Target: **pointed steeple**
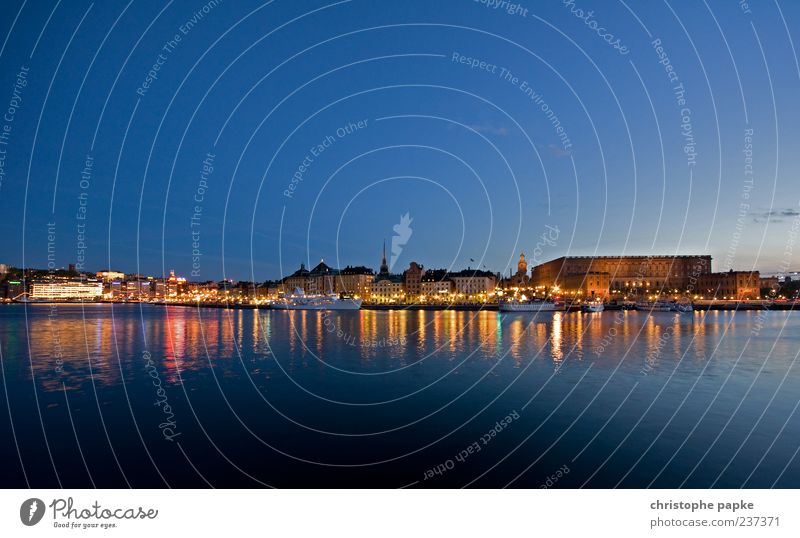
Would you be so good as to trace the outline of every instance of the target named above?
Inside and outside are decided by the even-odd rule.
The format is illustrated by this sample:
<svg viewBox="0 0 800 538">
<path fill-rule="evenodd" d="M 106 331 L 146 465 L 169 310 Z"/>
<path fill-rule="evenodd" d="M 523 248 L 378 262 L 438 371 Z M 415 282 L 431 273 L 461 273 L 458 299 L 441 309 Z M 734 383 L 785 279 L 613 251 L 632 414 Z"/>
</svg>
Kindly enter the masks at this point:
<svg viewBox="0 0 800 538">
<path fill-rule="evenodd" d="M 388 262 L 387 264 L 386 253 L 386 242 L 384 238 L 383 247 L 382 262 L 381 262 L 379 274 L 384 274 L 384 275 L 389 273 Z"/>
</svg>

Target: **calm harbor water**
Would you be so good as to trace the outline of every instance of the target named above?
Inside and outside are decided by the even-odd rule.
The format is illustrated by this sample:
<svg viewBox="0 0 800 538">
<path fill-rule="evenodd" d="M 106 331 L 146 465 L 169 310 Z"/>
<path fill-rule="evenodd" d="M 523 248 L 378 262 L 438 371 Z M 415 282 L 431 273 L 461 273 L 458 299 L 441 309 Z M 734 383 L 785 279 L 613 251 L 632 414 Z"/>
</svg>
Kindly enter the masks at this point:
<svg viewBox="0 0 800 538">
<path fill-rule="evenodd" d="M 0 306 L 3 394 L 0 398 L 0 484 L 5 487 L 396 487 L 800 487 L 800 368 L 795 363 L 800 347 L 800 312 L 697 312 L 690 314 L 629 312 L 579 313 L 534 313 L 389 311 L 332 312 L 205 309 L 143 305 L 61 305 Z"/>
</svg>

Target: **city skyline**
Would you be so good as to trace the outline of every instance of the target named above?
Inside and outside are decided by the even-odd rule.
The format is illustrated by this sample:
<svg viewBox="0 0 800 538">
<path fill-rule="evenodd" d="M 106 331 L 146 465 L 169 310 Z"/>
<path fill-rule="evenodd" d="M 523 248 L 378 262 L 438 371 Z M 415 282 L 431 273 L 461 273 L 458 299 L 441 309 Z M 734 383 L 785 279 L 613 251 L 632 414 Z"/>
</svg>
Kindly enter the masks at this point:
<svg viewBox="0 0 800 538">
<path fill-rule="evenodd" d="M 128 271 L 121 267 L 107 268 L 75 268 L 75 273 L 89 275 L 110 272 L 119 273 L 123 275 L 137 275 L 143 277 L 166 278 L 172 273 L 189 281 L 194 282 L 220 281 L 227 280 L 234 281 L 267 282 L 279 281 L 289 276 L 299 268 L 309 268 L 321 263 L 326 263 L 324 258 L 320 258 L 317 262 L 309 261 L 300 261 L 295 266 L 286 268 L 286 272 L 280 275 L 274 275 L 262 276 L 253 280 L 246 278 L 236 278 L 232 275 L 203 278 L 192 278 L 191 271 L 187 274 L 172 268 L 168 269 L 162 274 L 152 273 L 140 273 Z M 693 255 L 685 253 L 667 254 L 662 252 L 657 254 L 610 254 L 606 253 L 588 256 L 582 255 L 556 255 L 532 264 L 533 260 L 527 259 L 529 267 L 528 271 L 532 273 L 533 269 L 540 265 L 544 265 L 564 257 L 594 258 L 599 259 L 612 257 L 652 258 L 666 256 L 680 257 Z M 421 268 L 456 272 L 464 270 L 473 270 L 488 271 L 506 278 L 513 274 L 517 264 L 516 260 L 502 271 L 487 266 L 475 267 L 468 265 L 464 267 L 441 267 L 424 263 L 420 260 L 414 259 L 407 263 L 420 263 Z M 351 262 L 334 268 L 338 271 L 350 269 L 358 269 L 365 268 L 377 275 L 380 271 L 381 267 L 380 263 L 373 265 L 362 262 Z M 760 270 L 756 268 L 752 270 L 759 272 L 763 275 L 773 276 L 796 275 L 800 272 L 791 268 L 781 271 Z M 39 271 L 47 271 L 46 267 L 29 267 L 23 268 L 9 263 L 5 263 L 0 265 L 22 270 Z M 64 266 L 54 267 L 54 271 L 69 272 L 75 264 Z M 715 272 L 751 270 L 743 268 L 729 268 L 724 270 L 716 267 Z M 390 271 L 390 274 L 400 275 L 409 267 L 406 263 L 396 272 Z M 527 253 L 523 250 L 520 255 L 527 257 Z M 711 255 L 712 264 L 714 259 Z"/>
<path fill-rule="evenodd" d="M 516 14 L 477 2 L 445 3 L 433 10 L 424 2 L 387 3 L 378 10 L 347 3 L 335 9 L 276 3 L 251 9 L 209 3 L 207 13 L 192 22 L 197 5 L 177 1 L 161 12 L 153 6 L 121 13 L 113 6 L 95 4 L 83 11 L 53 7 L 64 23 L 45 25 L 49 13 L 27 13 L 17 24 L 0 57 L 5 68 L 0 82 L 12 99 L 15 119 L 1 141 L 4 152 L 0 205 L 7 263 L 44 267 L 52 250 L 59 266 L 84 258 L 87 267 L 120 266 L 140 273 L 199 272 L 200 277 L 275 278 L 300 260 L 310 264 L 322 257 L 340 267 L 374 258 L 374 245 L 398 236 L 395 226 L 403 226 L 408 235 L 392 256 L 402 265 L 419 258 L 441 267 L 484 266 L 507 272 L 520 251 L 532 252 L 548 227 L 559 229 L 558 240 L 543 245 L 541 260 L 572 255 L 701 252 L 711 254 L 721 267 L 777 272 L 785 269 L 787 244 L 800 225 L 797 136 L 790 127 L 800 121 L 800 111 L 793 97 L 800 71 L 783 34 L 758 31 L 761 26 L 797 17 L 800 6 L 788 4 L 779 12 L 654 5 L 636 16 L 625 5 L 603 6 L 603 18 L 614 22 L 618 42 L 613 47 L 597 37 L 571 7 L 557 2 Z M 234 24 L 260 24 L 270 36 L 288 23 L 296 39 L 264 46 L 263 36 L 234 31 L 218 43 L 217 36 Z M 102 31 L 119 17 L 122 29 L 106 42 Z M 349 43 L 334 59 L 325 54 L 326 44 Z M 690 45 L 683 34 L 696 26 L 715 30 L 695 33 Z M 47 87 L 71 97 L 52 99 Z M 319 59 L 311 72 L 302 59 Z M 94 49 L 97 58 L 76 53 Z"/>
</svg>

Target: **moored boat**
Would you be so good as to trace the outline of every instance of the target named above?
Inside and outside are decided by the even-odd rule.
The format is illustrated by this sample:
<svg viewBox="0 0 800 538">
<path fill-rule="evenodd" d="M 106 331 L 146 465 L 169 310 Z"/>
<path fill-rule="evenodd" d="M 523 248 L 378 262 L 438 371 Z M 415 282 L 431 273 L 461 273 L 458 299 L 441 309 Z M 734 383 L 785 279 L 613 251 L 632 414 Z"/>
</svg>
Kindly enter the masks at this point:
<svg viewBox="0 0 800 538">
<path fill-rule="evenodd" d="M 584 312 L 603 312 L 605 308 L 603 301 L 596 300 L 586 302 L 581 305 L 581 310 Z"/>
<path fill-rule="evenodd" d="M 296 288 L 293 293 L 275 301 L 269 306 L 273 309 L 284 310 L 359 310 L 362 303 L 362 299 L 346 298 L 341 298 L 336 294 L 305 294 L 302 289 Z"/>
<path fill-rule="evenodd" d="M 557 305 L 554 301 L 540 300 L 525 301 L 511 300 L 504 301 L 500 301 L 498 309 L 503 312 L 537 312 L 554 311 L 558 309 Z"/>
<path fill-rule="evenodd" d="M 675 311 L 673 305 L 674 303 L 668 301 L 658 300 L 656 301 L 640 301 L 636 303 L 636 309 L 645 311 L 654 312 L 670 312 Z"/>
</svg>

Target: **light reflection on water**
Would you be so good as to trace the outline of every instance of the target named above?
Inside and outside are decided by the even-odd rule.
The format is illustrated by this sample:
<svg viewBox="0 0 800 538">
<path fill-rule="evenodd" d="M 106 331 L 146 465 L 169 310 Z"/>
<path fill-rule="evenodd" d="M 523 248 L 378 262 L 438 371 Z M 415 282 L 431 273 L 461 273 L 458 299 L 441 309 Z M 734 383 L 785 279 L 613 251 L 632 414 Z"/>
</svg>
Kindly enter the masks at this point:
<svg viewBox="0 0 800 538">
<path fill-rule="evenodd" d="M 393 372 L 420 362 L 468 360 L 497 361 L 509 357 L 518 369 L 531 360 L 548 361 L 554 368 L 565 361 L 598 361 L 598 366 L 613 365 L 622 357 L 657 368 L 662 362 L 672 366 L 682 359 L 702 360 L 713 352 L 714 344 L 726 340 L 731 343 L 753 323 L 753 312 L 734 313 L 720 312 L 685 314 L 627 312 L 510 314 L 487 311 L 378 311 L 342 312 L 209 309 L 142 306 L 141 314 L 138 306 L 86 305 L 59 305 L 52 309 L 46 306 L 29 306 L 26 318 L 21 306 L 6 308 L 3 314 L 15 324 L 4 324 L 3 338 L 7 356 L 18 356 L 28 346 L 34 374 L 45 390 L 61 390 L 62 380 L 69 388 L 80 385 L 93 377 L 95 383 L 115 384 L 143 351 L 148 350 L 162 360 L 169 381 L 176 383 L 178 374 L 218 366 L 245 357 L 274 358 L 292 369 L 329 365 L 335 367 L 342 354 L 360 359 L 351 363 L 353 373 Z M 56 359 L 59 354 L 64 360 L 63 375 L 56 371 Z M 782 318 L 787 315 L 776 312 L 771 315 Z"/>
<path fill-rule="evenodd" d="M 256 466 L 266 457 L 288 485 L 341 485 L 340 478 L 327 478 L 264 453 L 261 437 L 299 458 L 330 463 L 391 459 L 443 438 L 433 449 L 380 471 L 361 475 L 359 485 L 400 485 L 410 468 L 415 473 L 456 453 L 512 409 L 520 411 L 520 421 L 504 438 L 508 451 L 536 431 L 533 443 L 505 460 L 509 475 L 495 475 L 483 485 L 503 485 L 539 455 L 544 456 L 523 485 L 536 486 L 539 477 L 581 453 L 570 479 L 594 477 L 591 485 L 611 487 L 624 475 L 630 486 L 646 486 L 656 475 L 664 488 L 678 485 L 706 451 L 713 449 L 687 485 L 704 488 L 714 481 L 738 443 L 748 443 L 719 485 L 738 487 L 757 464 L 764 468 L 764 481 L 747 485 L 770 486 L 785 466 L 790 484 L 799 485 L 792 459 L 800 432 L 800 418 L 793 415 L 800 375 L 792 365 L 799 347 L 800 314 L 788 312 L 647 313 L 630 311 L 594 313 L 503 313 L 484 311 L 385 311 L 335 312 L 205 309 L 143 305 L 17 305 L 0 308 L 3 371 L 18 435 L 31 435 L 22 445 L 36 444 L 36 404 L 45 409 L 44 420 L 54 430 L 69 423 L 62 414 L 66 389 L 78 431 L 101 451 L 107 440 L 90 413 L 102 409 L 106 426 L 120 428 L 115 445 L 135 448 L 139 440 L 132 432 L 142 431 L 151 450 L 173 457 L 160 438 L 158 409 L 153 409 L 154 389 L 142 358 L 149 352 L 177 415 L 187 450 L 198 450 L 198 458 L 212 458 L 201 438 L 230 439 L 229 449 Z M 240 485 L 222 463 L 210 471 L 228 485 Z M 603 473 L 593 474 L 622 440 L 626 444 Z M 629 464 L 645 454 L 649 459 L 629 475 Z M 467 483 L 454 473 L 451 485 Z M 658 474 L 667 463 L 678 470 Z M 182 475 L 180 484 L 199 485 Z M 391 437 L 369 434 L 393 430 Z M 656 439 L 653 451 L 641 453 Z M 539 454 L 550 445 L 559 449 Z M 724 441 L 714 445 L 718 431 Z M 758 463 L 769 448 L 770 457 Z"/>
</svg>

